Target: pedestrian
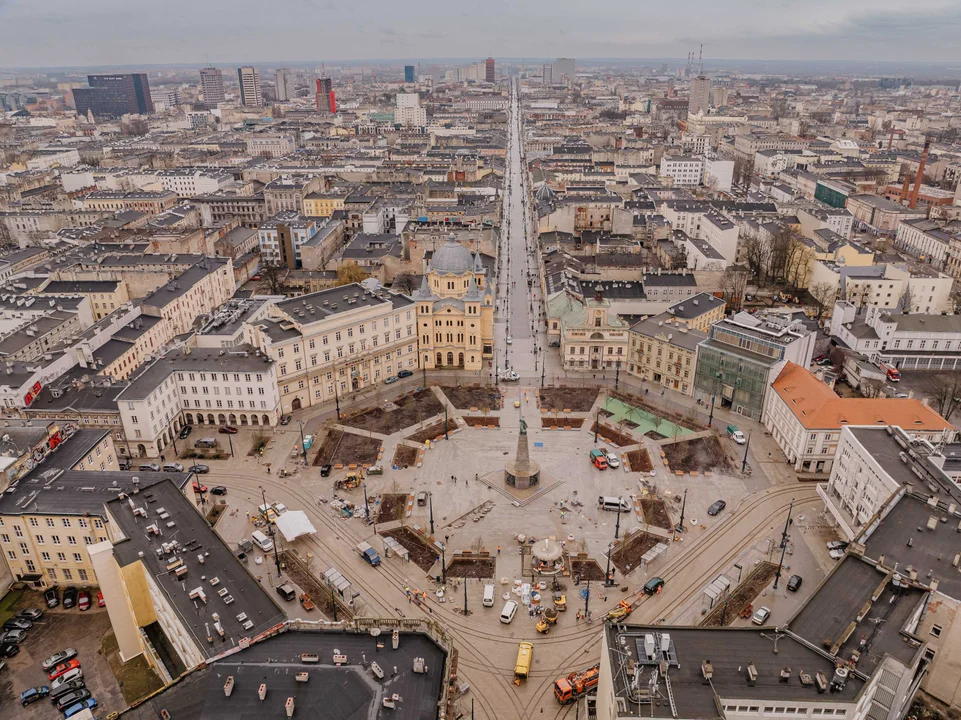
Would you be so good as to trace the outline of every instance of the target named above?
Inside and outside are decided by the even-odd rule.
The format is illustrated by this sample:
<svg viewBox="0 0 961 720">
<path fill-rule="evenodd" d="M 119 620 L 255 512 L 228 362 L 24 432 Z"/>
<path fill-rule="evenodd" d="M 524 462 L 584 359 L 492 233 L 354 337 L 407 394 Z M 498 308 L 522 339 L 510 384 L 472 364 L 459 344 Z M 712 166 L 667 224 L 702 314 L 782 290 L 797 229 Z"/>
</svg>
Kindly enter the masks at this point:
<svg viewBox="0 0 961 720">
<path fill-rule="evenodd" d="M 246 511 L 246 514 L 247 522 L 250 522 L 250 512 L 248 511 Z"/>
<path fill-rule="evenodd" d="M 501 553 L 501 547 L 499 544 L 497 547 L 497 555 L 499 556 Z"/>
</svg>

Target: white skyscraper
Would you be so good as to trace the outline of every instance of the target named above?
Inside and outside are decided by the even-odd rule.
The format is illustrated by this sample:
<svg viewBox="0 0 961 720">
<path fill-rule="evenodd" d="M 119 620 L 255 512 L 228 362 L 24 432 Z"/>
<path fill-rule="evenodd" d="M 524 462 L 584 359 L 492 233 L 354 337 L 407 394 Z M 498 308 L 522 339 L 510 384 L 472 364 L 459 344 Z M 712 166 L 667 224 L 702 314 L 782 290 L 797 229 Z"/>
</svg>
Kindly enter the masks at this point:
<svg viewBox="0 0 961 720">
<path fill-rule="evenodd" d="M 275 85 L 276 99 L 280 102 L 285 102 L 294 97 L 294 77 L 288 68 L 281 68 L 276 71 L 275 76 Z"/>
<path fill-rule="evenodd" d="M 571 82 L 575 79 L 575 60 L 572 58 L 557 58 L 554 62 L 552 68 L 552 80 L 554 84 L 565 84 Z"/>
<path fill-rule="evenodd" d="M 711 88 L 712 84 L 711 80 L 703 75 L 699 75 L 692 79 L 690 85 L 689 109 L 688 111 L 689 115 L 695 115 L 699 113 L 707 114 L 710 106 L 710 102 Z"/>
<path fill-rule="evenodd" d="M 204 102 L 207 107 L 216 107 L 225 100 L 225 93 L 222 73 L 220 69 L 212 67 L 200 69 L 201 88 L 204 98 Z"/>
<path fill-rule="evenodd" d="M 419 106 L 419 94 L 415 93 L 398 93 L 396 97 L 396 108 L 394 114 L 394 123 L 404 126 L 424 127 L 427 123 L 426 109 Z"/>
<path fill-rule="evenodd" d="M 264 103 L 259 78 L 259 71 L 253 67 L 245 66 L 238 69 L 238 78 L 241 94 L 241 104 L 246 107 L 262 107 Z"/>
</svg>

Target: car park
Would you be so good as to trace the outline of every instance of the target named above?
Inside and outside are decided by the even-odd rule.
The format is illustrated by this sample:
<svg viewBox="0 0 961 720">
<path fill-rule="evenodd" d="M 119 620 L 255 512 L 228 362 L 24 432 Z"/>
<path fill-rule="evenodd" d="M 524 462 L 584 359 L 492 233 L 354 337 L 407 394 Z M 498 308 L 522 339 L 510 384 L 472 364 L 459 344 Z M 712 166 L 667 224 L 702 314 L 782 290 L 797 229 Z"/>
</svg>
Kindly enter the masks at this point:
<svg viewBox="0 0 961 720">
<path fill-rule="evenodd" d="M 91 697 L 90 690 L 83 688 L 66 694 L 57 699 L 56 704 L 57 709 L 62 711 L 76 703 L 78 703 Z"/>
<path fill-rule="evenodd" d="M 726 502 L 723 500 L 717 500 L 708 508 L 707 513 L 710 516 L 715 516 L 717 515 L 726 508 Z"/>
<path fill-rule="evenodd" d="M 763 606 L 757 609 L 752 617 L 751 622 L 756 625 L 764 625 L 770 617 L 771 612 L 769 608 Z"/>
<path fill-rule="evenodd" d="M 210 492 L 212 495 L 223 496 L 227 494 L 227 490 L 226 486 L 219 485 L 211 488 Z"/>
<path fill-rule="evenodd" d="M 81 667 L 78 659 L 74 658 L 74 659 L 61 663 L 48 670 L 47 674 L 50 680 L 55 680 L 71 670 Z"/>
<path fill-rule="evenodd" d="M 280 424 L 284 426 L 288 425 L 291 421 L 293 417 L 289 414 L 285 414 L 281 416 L 280 420 Z"/>
<path fill-rule="evenodd" d="M 20 610 L 17 614 L 17 617 L 33 621 L 39 620 L 43 616 L 43 611 L 37 608 L 28 608 Z"/>
<path fill-rule="evenodd" d="M 404 378 L 409 377 L 413 375 L 413 372 L 409 370 L 402 370 L 397 373 L 398 378 Z"/>
<path fill-rule="evenodd" d="M 0 643 L 0 657 L 9 658 L 16 656 L 19 653 L 20 649 L 19 645 L 12 643 Z"/>
<path fill-rule="evenodd" d="M 0 637 L 0 643 L 12 643 L 21 644 L 26 638 L 26 631 L 21 629 L 6 630 Z"/>
<path fill-rule="evenodd" d="M 202 464 L 195 464 L 188 468 L 189 472 L 197 474 L 207 474 L 210 470 L 209 466 Z"/>
<path fill-rule="evenodd" d="M 78 598 L 78 609 L 81 611 L 85 611 L 89 609 L 91 605 L 91 596 L 88 590 L 80 590 Z"/>
<path fill-rule="evenodd" d="M 385 380 L 385 384 L 392 384 L 398 381 L 400 379 L 396 376 L 393 376 L 389 377 Z"/>
<path fill-rule="evenodd" d="M 67 662 L 76 658 L 78 654 L 77 650 L 73 648 L 68 648 L 52 655 L 42 661 L 41 666 L 44 671 L 47 671 L 51 668 L 63 663 Z"/>
<path fill-rule="evenodd" d="M 64 718 L 70 718 L 86 709 L 92 709 L 96 708 L 98 704 L 96 699 L 89 697 L 89 698 L 63 709 Z"/>
<path fill-rule="evenodd" d="M 181 430 L 178 436 L 180 440 L 181 439 L 185 439 L 189 436 L 192 431 L 192 425 L 185 425 Z"/>
<path fill-rule="evenodd" d="M 66 691 L 61 692 L 64 686 L 79 682 L 79 687 L 84 686 L 83 677 L 83 672 L 81 668 L 77 667 L 65 673 L 51 683 L 51 693 L 55 693 L 59 695 L 65 694 Z"/>
<path fill-rule="evenodd" d="M 26 706 L 47 697 L 49 693 L 49 688 L 46 686 L 40 686 L 36 687 L 30 688 L 22 692 L 20 697 L 21 705 Z"/>
<path fill-rule="evenodd" d="M 32 621 L 22 618 L 18 618 L 14 617 L 4 622 L 2 626 L 3 630 L 29 630 L 33 625 Z"/>
<path fill-rule="evenodd" d="M 58 587 L 52 587 L 44 592 L 44 599 L 48 608 L 52 608 L 57 607 L 60 603 Z"/>
<path fill-rule="evenodd" d="M 792 592 L 797 592 L 800 588 L 802 584 L 803 580 L 801 576 L 797 575 L 792 575 L 789 580 L 787 585 L 787 589 Z"/>
<path fill-rule="evenodd" d="M 238 433 L 238 428 L 234 426 L 228 425 L 221 425 L 218 430 L 219 433 L 224 434 L 234 434 Z"/>
</svg>

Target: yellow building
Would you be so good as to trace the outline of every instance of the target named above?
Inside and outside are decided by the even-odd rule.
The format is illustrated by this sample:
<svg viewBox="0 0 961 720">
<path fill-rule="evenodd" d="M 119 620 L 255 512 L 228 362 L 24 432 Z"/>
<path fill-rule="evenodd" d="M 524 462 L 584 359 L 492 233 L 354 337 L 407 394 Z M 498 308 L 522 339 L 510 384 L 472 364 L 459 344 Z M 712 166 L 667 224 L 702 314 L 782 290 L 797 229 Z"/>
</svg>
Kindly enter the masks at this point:
<svg viewBox="0 0 961 720">
<path fill-rule="evenodd" d="M 344 209 L 346 196 L 347 197 L 346 193 L 324 193 L 317 192 L 307 194 L 302 201 L 303 211 L 303 215 L 310 217 L 330 217 L 335 211 Z"/>
<path fill-rule="evenodd" d="M 631 327 L 628 356 L 628 372 L 633 375 L 689 395 L 693 395 L 695 370 L 697 362 L 698 344 L 707 338 L 707 334 L 701 330 L 689 328 L 684 321 L 664 313 L 646 320 L 642 320 Z"/>
<path fill-rule="evenodd" d="M 90 280 L 62 281 L 52 280 L 41 289 L 36 290 L 35 294 L 58 295 L 81 295 L 89 297 L 95 321 L 104 318 L 129 300 L 126 283 L 121 280 Z"/>
<path fill-rule="evenodd" d="M 446 243 L 433 253 L 429 269 L 420 289 L 411 294 L 417 306 L 417 327 L 423 369 L 446 368 L 477 370 L 482 369 L 484 358 L 493 357 L 493 295 L 478 252 L 472 257 L 470 251 L 458 243 L 452 233 Z"/>
</svg>

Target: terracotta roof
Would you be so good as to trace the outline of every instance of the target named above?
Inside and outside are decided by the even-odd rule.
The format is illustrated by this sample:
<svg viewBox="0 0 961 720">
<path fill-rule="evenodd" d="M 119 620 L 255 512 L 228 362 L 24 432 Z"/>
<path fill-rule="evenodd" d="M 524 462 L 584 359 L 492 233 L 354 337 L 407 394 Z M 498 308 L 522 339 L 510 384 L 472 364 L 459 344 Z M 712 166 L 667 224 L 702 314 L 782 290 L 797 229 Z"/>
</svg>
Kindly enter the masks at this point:
<svg viewBox="0 0 961 720">
<path fill-rule="evenodd" d="M 840 398 L 829 387 L 807 370 L 796 364 L 788 362 L 772 385 L 773 389 L 794 414 L 804 427 L 811 429 L 839 429 L 846 425 L 855 426 L 899 426 L 908 432 L 915 430 L 935 431 L 953 429 L 952 425 L 935 412 L 916 399 L 906 398 Z"/>
</svg>

